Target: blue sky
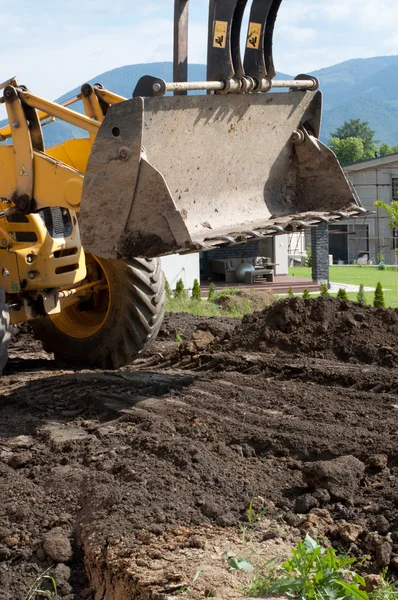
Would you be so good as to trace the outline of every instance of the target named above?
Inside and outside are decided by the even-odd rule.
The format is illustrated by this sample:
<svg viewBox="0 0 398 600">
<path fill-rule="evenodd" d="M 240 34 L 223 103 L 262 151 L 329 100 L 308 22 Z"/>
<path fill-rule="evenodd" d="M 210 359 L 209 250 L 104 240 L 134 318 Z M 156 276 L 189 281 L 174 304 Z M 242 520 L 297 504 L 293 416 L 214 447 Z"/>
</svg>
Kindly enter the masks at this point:
<svg viewBox="0 0 398 600">
<path fill-rule="evenodd" d="M 0 0 L 0 19 L 1 81 L 15 75 L 33 91 L 52 99 L 102 72 L 125 64 L 172 60 L 172 21 L 174 0 L 67 0 L 20 0 L 16 1 Z M 398 54 L 398 34 L 395 29 L 398 19 L 398 0 L 283 0 L 277 27 L 274 52 L 277 69 L 293 75 L 327 66 L 353 58 Z M 208 0 L 191 0 L 190 62 L 205 62 Z"/>
</svg>

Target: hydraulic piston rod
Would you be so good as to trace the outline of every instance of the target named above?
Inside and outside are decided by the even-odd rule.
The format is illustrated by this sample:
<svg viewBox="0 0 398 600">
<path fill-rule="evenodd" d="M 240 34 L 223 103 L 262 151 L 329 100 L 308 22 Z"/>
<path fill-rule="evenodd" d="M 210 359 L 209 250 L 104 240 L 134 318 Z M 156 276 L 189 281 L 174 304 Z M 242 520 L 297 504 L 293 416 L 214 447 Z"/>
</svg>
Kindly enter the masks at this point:
<svg viewBox="0 0 398 600">
<path fill-rule="evenodd" d="M 195 91 L 224 91 L 228 87 L 230 92 L 237 92 L 241 89 L 239 80 L 232 80 L 227 84 L 222 81 L 190 82 L 175 82 L 167 83 L 161 80 L 156 80 L 151 87 L 155 95 L 163 95 L 170 92 Z M 319 86 L 319 82 L 314 78 L 310 79 L 290 80 L 272 80 L 271 85 L 272 88 L 284 88 L 306 90 L 316 91 Z M 263 91 L 260 87 L 258 91 Z M 270 90 L 268 86 L 266 91 Z"/>
</svg>

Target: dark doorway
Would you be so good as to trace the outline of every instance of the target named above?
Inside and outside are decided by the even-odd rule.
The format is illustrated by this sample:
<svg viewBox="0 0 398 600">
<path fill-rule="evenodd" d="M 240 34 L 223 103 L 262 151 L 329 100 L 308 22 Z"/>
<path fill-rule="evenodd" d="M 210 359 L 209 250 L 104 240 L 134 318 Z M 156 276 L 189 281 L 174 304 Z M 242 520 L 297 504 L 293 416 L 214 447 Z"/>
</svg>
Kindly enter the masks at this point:
<svg viewBox="0 0 398 600">
<path fill-rule="evenodd" d="M 342 260 L 345 264 L 348 263 L 348 225 L 329 225 L 329 252 L 333 257 L 333 262 L 337 263 Z"/>
</svg>

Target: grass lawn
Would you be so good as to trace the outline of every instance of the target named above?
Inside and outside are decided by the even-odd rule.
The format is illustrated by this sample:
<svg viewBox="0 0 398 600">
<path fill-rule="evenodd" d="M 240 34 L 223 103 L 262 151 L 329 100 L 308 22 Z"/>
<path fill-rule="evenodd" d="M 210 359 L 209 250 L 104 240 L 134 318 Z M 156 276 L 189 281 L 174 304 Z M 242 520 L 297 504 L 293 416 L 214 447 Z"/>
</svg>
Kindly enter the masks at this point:
<svg viewBox="0 0 398 600">
<path fill-rule="evenodd" d="M 386 305 L 397 309 L 397 281 L 398 275 L 394 268 L 390 267 L 383 271 L 379 270 L 375 267 L 345 266 L 334 266 L 330 268 L 330 281 L 334 283 L 340 283 L 356 285 L 362 284 L 366 287 L 375 287 L 378 282 L 382 283 Z M 311 279 L 311 269 L 306 267 L 297 267 L 289 269 L 289 275 Z M 366 295 L 367 303 L 372 305 L 373 299 L 373 294 L 368 292 Z M 352 301 L 356 299 L 356 294 L 349 293 L 349 297 Z"/>
</svg>

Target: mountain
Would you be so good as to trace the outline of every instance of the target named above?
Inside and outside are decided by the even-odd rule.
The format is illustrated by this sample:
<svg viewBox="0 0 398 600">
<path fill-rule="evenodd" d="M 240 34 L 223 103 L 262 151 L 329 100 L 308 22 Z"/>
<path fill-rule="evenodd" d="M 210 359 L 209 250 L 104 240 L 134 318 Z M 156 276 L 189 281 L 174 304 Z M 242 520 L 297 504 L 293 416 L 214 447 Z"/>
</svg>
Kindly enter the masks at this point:
<svg viewBox="0 0 398 600">
<path fill-rule="evenodd" d="M 313 72 L 321 81 L 321 86 L 324 96 L 324 108 L 321 140 L 327 142 L 331 133 L 345 121 L 355 117 L 367 121 L 376 132 L 375 139 L 394 145 L 398 143 L 398 55 L 363 59 L 354 59 Z M 172 64 L 168 62 L 130 65 L 108 71 L 92 78 L 89 83 L 99 82 L 112 91 L 128 98 L 131 96 L 136 84 L 141 76 L 151 74 L 168 81 L 172 81 Z M 46 145 L 52 145 L 82 135 L 82 131 L 64 122 L 58 121 L 44 127 Z M 193 64 L 189 68 L 189 80 L 205 80 L 205 65 Z M 80 87 L 77 87 L 56 100 L 64 101 L 79 92 Z M 277 79 L 292 79 L 291 75 L 278 72 Z M 74 107 L 82 113 L 82 106 L 79 102 Z"/>
<path fill-rule="evenodd" d="M 322 139 L 327 142 L 331 133 L 346 121 L 352 118 L 358 118 L 368 122 L 376 133 L 374 138 L 380 142 L 386 142 L 394 145 L 398 143 L 398 55 L 365 59 L 354 59 L 311 73 L 321 79 L 321 88 L 324 94 L 324 108 L 322 132 Z"/>
</svg>

